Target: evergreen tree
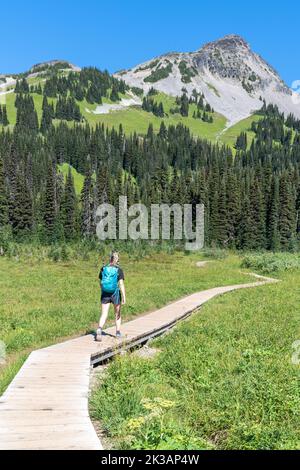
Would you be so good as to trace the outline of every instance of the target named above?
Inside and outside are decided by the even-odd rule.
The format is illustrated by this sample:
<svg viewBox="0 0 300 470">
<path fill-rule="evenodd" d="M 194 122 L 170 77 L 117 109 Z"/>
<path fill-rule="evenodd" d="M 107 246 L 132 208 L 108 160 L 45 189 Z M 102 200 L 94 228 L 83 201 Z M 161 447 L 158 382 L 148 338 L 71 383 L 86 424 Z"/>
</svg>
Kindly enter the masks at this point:
<svg viewBox="0 0 300 470">
<path fill-rule="evenodd" d="M 241 150 L 246 151 L 247 149 L 247 144 L 248 146 L 247 139 L 247 133 L 243 132 L 238 136 L 235 146 L 235 147 L 237 150 Z"/>
<path fill-rule="evenodd" d="M 45 195 L 43 214 L 43 218 L 46 238 L 46 241 L 51 243 L 55 241 L 56 217 L 56 183 L 55 172 L 51 159 L 48 163 L 48 169 L 46 182 Z"/>
<path fill-rule="evenodd" d="M 187 95 L 184 93 L 181 98 L 180 103 L 180 112 L 183 117 L 188 117 L 189 113 L 189 101 Z"/>
<path fill-rule="evenodd" d="M 5 128 L 8 124 L 9 126 L 9 121 L 7 115 L 7 109 L 6 105 L 1 106 L 0 104 L 0 125 L 2 124 Z"/>
<path fill-rule="evenodd" d="M 279 230 L 281 247 L 285 250 L 291 250 L 294 248 L 296 231 L 296 212 L 295 201 L 290 181 L 287 173 L 284 173 L 281 178 L 280 182 L 279 191 L 279 217 L 278 228 Z"/>
<path fill-rule="evenodd" d="M 3 160 L 0 154 L 0 228 L 7 224 L 8 222 L 8 200 L 5 182 L 4 170 L 3 165 Z"/>
<path fill-rule="evenodd" d="M 93 185 L 90 168 L 84 180 L 84 183 L 81 195 L 82 207 L 82 213 L 81 232 L 84 237 L 90 237 L 93 232 L 93 222 L 94 218 L 93 209 L 94 205 L 93 196 Z"/>
<path fill-rule="evenodd" d="M 271 196 L 270 203 L 267 216 L 267 222 L 268 240 L 267 247 L 274 252 L 280 250 L 279 221 L 279 185 L 278 178 L 274 176 L 272 183 Z"/>
<path fill-rule="evenodd" d="M 50 105 L 49 107 L 48 101 L 46 96 L 45 95 L 43 99 L 42 110 L 42 116 L 41 125 L 40 129 L 42 133 L 44 133 L 48 131 L 51 128 L 52 124 L 52 109 Z"/>
<path fill-rule="evenodd" d="M 109 203 L 110 201 L 109 180 L 107 167 L 106 165 L 102 165 L 97 173 L 96 183 L 97 189 L 97 196 L 98 200 L 97 201 L 98 205 L 100 205 L 104 203 Z"/>
<path fill-rule="evenodd" d="M 228 173 L 227 180 L 227 218 L 228 240 L 228 245 L 232 248 L 237 246 L 239 226 L 241 215 L 240 196 L 241 198 L 240 190 L 237 178 L 231 169 Z"/>
<path fill-rule="evenodd" d="M 61 206 L 61 210 L 64 230 L 64 235 L 66 240 L 71 240 L 75 237 L 76 231 L 76 206 L 77 202 L 75 190 L 74 185 L 74 181 L 71 170 L 71 167 L 69 167 L 68 175 L 67 175 L 65 187 Z"/>
<path fill-rule="evenodd" d="M 17 109 L 16 125 L 16 129 L 19 131 L 30 130 L 35 132 L 38 131 L 38 118 L 33 99 L 30 95 L 18 95 L 15 102 L 15 105 Z"/>
<path fill-rule="evenodd" d="M 14 210 L 12 216 L 12 226 L 14 234 L 23 234 L 30 231 L 33 225 L 33 208 L 31 196 L 25 176 L 24 172 L 18 171 L 16 182 L 16 188 Z"/>
<path fill-rule="evenodd" d="M 110 96 L 111 101 L 115 102 L 120 100 L 120 99 L 116 85 L 114 85 L 113 84 L 112 89 Z"/>
</svg>

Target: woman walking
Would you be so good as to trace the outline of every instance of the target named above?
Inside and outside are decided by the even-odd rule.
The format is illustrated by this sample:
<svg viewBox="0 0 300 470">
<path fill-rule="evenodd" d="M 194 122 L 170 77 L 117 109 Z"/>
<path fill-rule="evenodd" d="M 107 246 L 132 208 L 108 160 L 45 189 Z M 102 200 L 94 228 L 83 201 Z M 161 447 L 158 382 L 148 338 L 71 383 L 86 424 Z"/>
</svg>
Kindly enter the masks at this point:
<svg viewBox="0 0 300 470">
<path fill-rule="evenodd" d="M 124 274 L 119 265 L 119 253 L 114 250 L 111 254 L 109 263 L 101 269 L 99 276 L 101 287 L 101 300 L 102 312 L 99 323 L 99 327 L 97 330 L 96 341 L 102 341 L 102 331 L 107 319 L 109 312 L 110 304 L 113 304 L 115 312 L 116 324 L 116 337 L 121 338 L 121 304 L 125 306 L 126 300 L 126 295 L 124 281 Z"/>
</svg>

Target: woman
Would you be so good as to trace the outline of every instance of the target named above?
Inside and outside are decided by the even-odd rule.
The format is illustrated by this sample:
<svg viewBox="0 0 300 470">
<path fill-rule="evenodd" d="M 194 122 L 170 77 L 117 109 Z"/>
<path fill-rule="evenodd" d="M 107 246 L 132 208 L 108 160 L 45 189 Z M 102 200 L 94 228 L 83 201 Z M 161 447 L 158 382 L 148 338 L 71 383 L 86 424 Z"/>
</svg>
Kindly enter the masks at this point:
<svg viewBox="0 0 300 470">
<path fill-rule="evenodd" d="M 110 257 L 110 263 L 102 268 L 99 275 L 101 287 L 101 298 L 102 312 L 99 323 L 99 327 L 96 334 L 96 341 L 102 341 L 102 331 L 108 316 L 110 306 L 111 302 L 114 306 L 116 321 L 116 337 L 121 338 L 121 304 L 125 306 L 126 300 L 126 295 L 124 281 L 124 275 L 123 271 L 119 266 L 119 252 L 113 251 Z"/>
</svg>

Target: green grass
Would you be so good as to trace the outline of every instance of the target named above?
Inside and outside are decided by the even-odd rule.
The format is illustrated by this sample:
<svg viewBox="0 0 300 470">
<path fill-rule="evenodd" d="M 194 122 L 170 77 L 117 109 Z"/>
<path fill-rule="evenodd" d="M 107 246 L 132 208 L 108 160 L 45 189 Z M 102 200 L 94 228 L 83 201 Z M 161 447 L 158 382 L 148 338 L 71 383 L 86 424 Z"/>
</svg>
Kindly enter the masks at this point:
<svg viewBox="0 0 300 470">
<path fill-rule="evenodd" d="M 54 343 L 64 337 L 81 334 L 97 324 L 99 312 L 99 295 L 98 274 L 101 258 L 97 253 L 91 252 L 89 261 L 81 260 L 55 263 L 43 259 L 37 260 L 35 256 L 17 257 L 18 261 L 14 259 L 0 258 L 0 339 L 6 343 L 9 361 L 9 369 L 4 367 L 0 375 L 0 392 L 5 387 L 16 371 L 15 362 L 32 350 L 45 345 Z M 128 302 L 123 311 L 123 316 L 125 320 L 137 315 L 160 307 L 171 301 L 193 292 L 217 285 L 245 281 L 245 276 L 238 272 L 236 260 L 224 260 L 222 273 L 217 266 L 211 265 L 204 269 L 196 269 L 195 262 L 202 256 L 194 254 L 188 256 L 178 253 L 171 255 L 161 253 L 138 261 L 122 256 L 122 263 L 125 273 L 128 296 Z"/>
<path fill-rule="evenodd" d="M 0 95 L 0 104 L 6 104 L 7 108 L 7 113 L 9 122 L 11 126 L 16 124 L 16 114 L 15 101 L 16 97 L 15 93 L 10 93 L 6 95 Z M 41 122 L 42 114 L 42 110 L 43 96 L 38 94 L 33 93 L 35 94 L 31 94 L 34 100 L 35 108 L 37 112 L 39 123 Z M 49 103 L 57 101 L 54 99 L 50 99 L 49 97 L 48 101 Z"/>
<path fill-rule="evenodd" d="M 97 115 L 87 112 L 87 109 L 94 110 L 97 105 L 91 105 L 85 102 L 80 103 L 81 112 L 84 116 L 91 124 L 104 123 L 105 126 L 118 128 L 121 123 L 126 134 L 136 132 L 139 134 L 146 134 L 149 126 L 152 122 L 155 132 L 158 132 L 162 121 L 167 125 L 177 125 L 180 123 L 190 128 L 193 135 L 215 141 L 217 136 L 224 128 L 226 124 L 226 118 L 218 113 L 213 114 L 214 121 L 212 124 L 204 122 L 198 119 L 193 119 L 193 113 L 196 109 L 196 105 L 190 105 L 189 113 L 189 117 L 183 117 L 179 114 L 171 114 L 170 109 L 176 107 L 175 98 L 163 93 L 159 93 L 153 97 L 158 102 L 162 102 L 167 115 L 163 118 L 159 118 L 150 113 L 144 111 L 138 106 L 116 111 L 113 111 L 108 114 Z"/>
<path fill-rule="evenodd" d="M 83 187 L 84 181 L 84 175 L 78 173 L 76 169 L 72 167 L 71 168 L 71 172 L 74 180 L 74 184 L 75 190 L 77 195 L 80 195 Z M 63 174 L 64 178 L 65 180 L 67 176 L 69 171 L 70 165 L 66 163 L 63 164 L 59 165 L 58 166 L 58 171 Z"/>
<path fill-rule="evenodd" d="M 180 324 L 169 334 L 152 343 L 160 352 L 152 359 L 142 359 L 132 355 L 117 358 L 109 367 L 101 384 L 94 392 L 90 403 L 93 417 L 101 422 L 102 427 L 117 448 L 204 449 L 300 449 L 300 434 L 299 365 L 292 365 L 293 343 L 300 338 L 299 306 L 300 302 L 300 269 L 289 272 L 279 272 L 280 283 L 247 290 L 237 291 L 215 299 L 207 304 L 189 320 Z M 225 278 L 224 263 L 214 262 Z M 201 274 L 210 279 L 211 272 L 206 270 Z"/>
<path fill-rule="evenodd" d="M 300 449 L 299 419 L 300 415 L 299 386 L 299 366 L 292 364 L 292 344 L 300 338 L 299 301 L 300 270 L 290 263 L 292 255 L 276 255 L 271 255 L 266 262 L 265 255 L 251 256 L 242 270 L 239 257 L 232 255 L 206 253 L 211 259 L 216 258 L 204 268 L 196 268 L 194 263 L 204 257 L 202 253 L 186 255 L 177 251 L 172 256 L 164 253 L 154 254 L 137 261 L 123 254 L 121 263 L 125 272 L 128 302 L 123 311 L 124 320 L 157 308 L 185 295 L 212 287 L 250 281 L 244 273 L 257 268 L 274 272 L 283 282 L 250 290 L 237 291 L 212 300 L 190 319 L 181 323 L 168 335 L 152 342 L 161 352 L 151 360 L 130 355 L 116 359 L 109 367 L 103 383 L 94 392 L 91 401 L 92 413 L 118 448 L 209 449 Z M 31 350 L 83 333 L 95 327 L 99 313 L 99 299 L 98 272 L 101 261 L 100 253 L 90 252 L 89 259 L 54 263 L 28 254 L 14 258 L 0 257 L 0 339 L 6 343 L 8 358 L 0 373 L 0 393 L 6 388 Z"/>
<path fill-rule="evenodd" d="M 226 118 L 217 112 L 213 113 L 214 123 L 206 123 L 199 119 L 193 119 L 193 112 L 198 110 L 195 105 L 189 105 L 189 117 L 183 117 L 179 114 L 172 114 L 170 110 L 176 107 L 175 98 L 160 91 L 152 98 L 158 102 L 162 102 L 166 115 L 164 118 L 159 118 L 150 113 L 145 112 L 138 106 L 131 107 L 121 110 L 113 111 L 108 114 L 97 115 L 92 112 L 96 109 L 97 104 L 91 104 L 84 100 L 78 103 L 82 114 L 88 123 L 93 126 L 103 123 L 106 127 L 118 129 L 121 124 L 126 134 L 130 134 L 135 132 L 142 135 L 147 133 L 149 125 L 152 124 L 157 133 L 163 120 L 166 125 L 177 125 L 181 123 L 189 128 L 194 136 L 203 138 L 214 142 L 218 141 L 234 148 L 238 136 L 242 132 L 247 132 L 249 148 L 255 135 L 250 129 L 252 122 L 261 119 L 259 115 L 254 115 L 242 121 L 223 132 L 226 125 Z M 0 96 L 0 104 L 6 104 L 8 117 L 10 123 L 10 127 L 14 126 L 16 122 L 15 93 Z M 41 121 L 43 96 L 36 94 L 32 94 L 37 112 L 40 123 Z M 43 84 L 44 78 L 36 77 L 29 80 L 30 85 L 34 85 Z M 103 103 L 113 104 L 109 97 L 103 98 Z M 214 93 L 218 95 L 218 91 L 211 84 L 207 83 Z M 121 98 L 128 98 L 129 94 L 119 94 Z M 67 122 L 67 126 L 73 126 L 74 122 Z M 55 103 L 56 99 L 48 99 L 49 102 Z M 57 125 L 59 121 L 54 120 L 54 124 Z"/>
<path fill-rule="evenodd" d="M 237 138 L 242 132 L 246 132 L 248 141 L 248 148 L 250 148 L 252 142 L 255 137 L 255 133 L 250 130 L 252 122 L 258 122 L 262 117 L 255 114 L 241 121 L 235 125 L 231 127 L 220 135 L 219 141 L 233 148 L 235 146 Z"/>
<path fill-rule="evenodd" d="M 78 103 L 82 114 L 88 123 L 93 126 L 103 123 L 106 127 L 118 129 L 121 124 L 126 134 L 130 134 L 135 132 L 142 135 L 147 133 L 148 127 L 152 123 L 155 132 L 158 132 L 162 121 L 167 125 L 177 125 L 180 123 L 188 127 L 194 136 L 203 138 L 214 142 L 218 141 L 234 148 L 238 135 L 242 132 L 247 132 L 249 148 L 255 135 L 250 129 L 252 122 L 261 119 L 259 115 L 254 115 L 242 121 L 223 132 L 226 125 L 226 118 L 216 112 L 212 114 L 214 121 L 212 124 L 203 122 L 202 120 L 193 118 L 193 112 L 198 110 L 195 105 L 189 105 L 189 117 L 183 117 L 179 114 L 172 114 L 170 110 L 176 107 L 175 98 L 164 93 L 160 92 L 152 98 L 158 102 L 162 102 L 166 115 L 164 118 L 159 118 L 150 113 L 144 111 L 141 107 L 137 106 L 126 108 L 122 110 L 113 111 L 108 114 L 95 115 L 92 111 L 96 110 L 97 104 L 91 104 L 84 100 Z M 15 94 L 14 93 L 3 96 L 0 96 L 0 104 L 6 103 L 7 107 L 8 118 L 11 126 L 15 125 L 16 121 Z M 37 112 L 40 123 L 42 115 L 42 96 L 36 94 L 32 94 Z M 109 98 L 103 98 L 103 103 L 114 104 Z M 120 94 L 120 98 L 129 98 L 128 94 Z M 38 84 L 39 79 L 34 79 L 34 84 Z M 55 102 L 55 99 L 49 99 L 50 102 Z M 68 122 L 69 127 L 75 124 Z M 59 121 L 53 121 L 57 125 Z M 213 91 L 217 94 L 217 89 Z M 212 85 L 207 84 L 212 88 Z"/>
<path fill-rule="evenodd" d="M 93 126 L 103 123 L 106 127 L 118 129 L 121 123 L 126 134 L 130 134 L 135 132 L 142 135 L 147 133 L 148 127 L 152 122 L 155 132 L 158 132 L 162 121 L 167 125 L 177 125 L 180 123 L 190 128 L 192 134 L 209 140 L 214 141 L 226 125 L 226 118 L 218 113 L 213 113 L 214 123 L 206 123 L 198 119 L 192 117 L 193 113 L 196 109 L 196 105 L 190 105 L 189 117 L 183 117 L 179 114 L 174 115 L 170 113 L 170 109 L 176 107 L 175 98 L 163 93 L 158 93 L 153 99 L 163 103 L 165 111 L 168 115 L 163 118 L 159 118 L 150 113 L 144 111 L 138 106 L 131 107 L 121 110 L 113 111 L 108 114 L 97 115 L 92 112 L 96 109 L 97 104 L 91 104 L 84 100 L 78 103 L 82 114 L 88 123 Z M 11 126 L 15 125 L 16 121 L 15 94 L 13 93 L 4 96 L 0 96 L 0 104 L 6 104 L 8 117 Z M 42 104 L 43 96 L 36 94 L 32 94 L 40 123 L 41 122 L 42 112 Z M 108 98 L 103 98 L 103 102 L 111 104 L 114 103 Z M 120 98 L 129 98 L 127 94 L 120 94 Z M 55 99 L 48 99 L 49 102 L 55 102 Z M 69 127 L 75 123 L 68 122 Z M 58 124 L 59 121 L 54 120 L 54 124 Z M 39 84 L 36 79 L 34 84 Z"/>
<path fill-rule="evenodd" d="M 16 115 L 15 100 L 16 96 L 14 93 L 10 93 L 6 95 L 0 95 L 0 104 L 6 104 L 7 110 L 7 114 L 10 125 L 14 125 L 16 122 Z"/>
</svg>

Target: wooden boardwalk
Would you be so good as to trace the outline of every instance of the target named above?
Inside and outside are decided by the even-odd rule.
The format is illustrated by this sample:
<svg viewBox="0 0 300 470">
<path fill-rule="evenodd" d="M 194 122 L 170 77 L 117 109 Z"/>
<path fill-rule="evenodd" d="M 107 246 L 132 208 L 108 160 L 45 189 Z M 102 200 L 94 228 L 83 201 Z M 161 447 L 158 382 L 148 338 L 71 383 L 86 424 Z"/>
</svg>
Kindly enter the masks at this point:
<svg viewBox="0 0 300 470">
<path fill-rule="evenodd" d="M 0 400 L 0 449 L 63 450 L 101 450 L 102 446 L 90 420 L 88 410 L 89 377 L 91 365 L 96 364 L 118 353 L 122 349 L 130 348 L 162 333 L 187 316 L 207 301 L 218 295 L 238 289 L 254 287 L 277 281 L 273 279 L 257 276 L 257 282 L 239 285 L 214 288 L 194 294 L 144 316 L 125 323 L 122 328 L 123 340 L 117 340 L 114 336 L 114 328 L 108 328 L 102 342 L 96 343 L 92 334 L 32 352 Z"/>
</svg>

